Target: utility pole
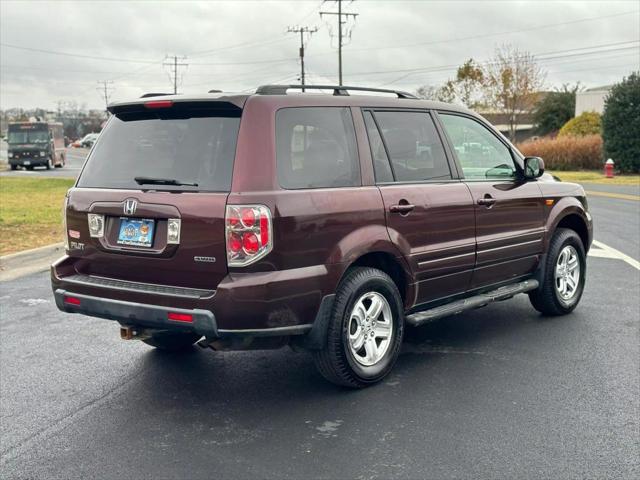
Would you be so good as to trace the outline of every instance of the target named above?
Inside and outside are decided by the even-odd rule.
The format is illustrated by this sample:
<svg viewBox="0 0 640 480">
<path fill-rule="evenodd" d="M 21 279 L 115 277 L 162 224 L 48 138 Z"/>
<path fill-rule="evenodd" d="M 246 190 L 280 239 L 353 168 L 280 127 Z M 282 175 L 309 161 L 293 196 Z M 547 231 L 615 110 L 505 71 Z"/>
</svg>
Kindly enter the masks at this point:
<svg viewBox="0 0 640 480">
<path fill-rule="evenodd" d="M 174 94 L 177 94 L 178 77 L 178 73 L 179 67 L 186 67 L 189 65 L 186 63 L 178 63 L 178 58 L 175 54 L 173 57 L 168 56 L 165 58 L 169 59 L 173 58 L 173 61 L 163 63 L 164 66 L 169 66 L 171 70 L 173 76 Z M 183 59 L 185 58 L 187 57 L 183 57 Z"/>
<path fill-rule="evenodd" d="M 104 99 L 105 105 L 105 111 L 107 111 L 110 96 L 114 89 L 113 90 L 112 84 L 113 86 L 113 81 L 109 80 L 105 80 L 101 81 L 98 81 L 99 86 L 97 89 L 102 95 Z"/>
<path fill-rule="evenodd" d="M 338 19 L 338 56 L 339 68 L 338 66 L 339 74 L 339 85 L 342 85 L 342 57 L 343 37 L 344 39 L 343 30 L 343 26 L 347 21 L 343 21 L 343 17 L 348 20 L 350 16 L 355 22 L 355 18 L 359 15 L 355 13 L 345 12 L 342 11 L 342 0 L 335 0 L 338 5 L 338 12 L 329 12 L 323 11 L 319 12 L 321 18 L 325 15 L 336 15 Z"/>
<path fill-rule="evenodd" d="M 306 27 L 288 27 L 287 33 L 300 33 L 300 46 L 299 53 L 301 64 L 301 83 L 303 87 L 302 90 L 304 93 L 305 89 L 305 78 L 304 55 L 304 48 L 305 50 L 304 41 L 304 34 L 308 33 L 310 37 L 313 33 L 317 32 L 317 27 L 310 28 L 305 26 Z"/>
</svg>

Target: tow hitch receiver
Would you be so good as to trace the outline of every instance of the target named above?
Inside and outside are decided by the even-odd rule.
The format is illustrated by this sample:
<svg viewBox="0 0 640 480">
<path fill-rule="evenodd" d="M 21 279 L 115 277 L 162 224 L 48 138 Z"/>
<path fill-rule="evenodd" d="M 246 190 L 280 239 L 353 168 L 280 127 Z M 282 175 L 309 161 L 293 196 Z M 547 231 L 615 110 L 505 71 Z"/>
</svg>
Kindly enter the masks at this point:
<svg viewBox="0 0 640 480">
<path fill-rule="evenodd" d="M 120 336 L 122 340 L 142 340 L 148 338 L 150 335 L 143 329 L 135 327 L 125 326 L 121 326 L 120 331 Z"/>
</svg>

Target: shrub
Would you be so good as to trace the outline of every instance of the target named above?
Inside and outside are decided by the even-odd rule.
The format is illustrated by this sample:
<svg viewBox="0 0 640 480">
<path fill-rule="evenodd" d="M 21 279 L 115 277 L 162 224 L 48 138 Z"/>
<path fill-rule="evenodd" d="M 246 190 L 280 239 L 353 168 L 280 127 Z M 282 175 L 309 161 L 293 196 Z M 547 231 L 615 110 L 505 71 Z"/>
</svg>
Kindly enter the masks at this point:
<svg viewBox="0 0 640 480">
<path fill-rule="evenodd" d="M 594 134 L 580 137 L 578 136 L 564 136 L 553 139 L 547 138 L 526 142 L 518 145 L 519 150 L 526 156 L 538 156 L 543 158 L 546 169 L 557 170 L 603 169 L 602 139 L 600 135 Z"/>
<path fill-rule="evenodd" d="M 576 92 L 580 89 L 579 84 L 572 88 L 564 84 L 561 90 L 548 93 L 538 104 L 534 111 L 534 122 L 537 135 L 546 135 L 556 132 L 568 121 L 574 116 L 576 97 Z"/>
<path fill-rule="evenodd" d="M 559 132 L 558 136 L 582 136 L 596 134 L 601 134 L 601 118 L 599 114 L 595 112 L 584 112 L 580 115 L 573 118 L 563 125 Z"/>
<path fill-rule="evenodd" d="M 636 173 L 640 172 L 640 76 L 637 71 L 613 87 L 605 101 L 605 108 L 602 120 L 604 147 L 607 157 L 613 159 L 617 169 L 623 172 L 629 172 Z"/>
</svg>

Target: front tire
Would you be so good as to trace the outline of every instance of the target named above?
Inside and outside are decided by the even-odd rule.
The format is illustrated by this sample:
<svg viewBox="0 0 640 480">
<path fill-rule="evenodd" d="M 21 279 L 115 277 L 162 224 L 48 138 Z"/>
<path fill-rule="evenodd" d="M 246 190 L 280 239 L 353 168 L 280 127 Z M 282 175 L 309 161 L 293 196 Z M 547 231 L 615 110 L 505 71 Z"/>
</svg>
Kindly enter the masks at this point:
<svg viewBox="0 0 640 480">
<path fill-rule="evenodd" d="M 143 340 L 143 342 L 158 349 L 166 351 L 183 351 L 191 348 L 193 344 L 199 340 L 201 336 L 193 333 L 171 332 L 161 331 L 153 334 L 150 338 Z"/>
<path fill-rule="evenodd" d="M 49 157 L 46 164 L 46 168 L 47 170 L 51 170 L 53 167 L 53 162 L 51 157 Z"/>
<path fill-rule="evenodd" d="M 387 274 L 374 268 L 358 267 L 349 271 L 341 282 L 338 288 L 331 318 L 328 326 L 326 342 L 322 349 L 313 352 L 315 364 L 321 374 L 332 383 L 353 388 L 362 388 L 381 381 L 391 370 L 399 354 L 404 332 L 404 319 L 403 304 L 396 285 Z"/>
<path fill-rule="evenodd" d="M 583 244 L 577 233 L 570 229 L 558 228 L 552 237 L 545 264 L 544 277 L 540 286 L 529 294 L 530 301 L 534 308 L 543 314 L 553 316 L 569 314 L 577 307 L 583 293 L 586 276 L 586 256 Z"/>
</svg>

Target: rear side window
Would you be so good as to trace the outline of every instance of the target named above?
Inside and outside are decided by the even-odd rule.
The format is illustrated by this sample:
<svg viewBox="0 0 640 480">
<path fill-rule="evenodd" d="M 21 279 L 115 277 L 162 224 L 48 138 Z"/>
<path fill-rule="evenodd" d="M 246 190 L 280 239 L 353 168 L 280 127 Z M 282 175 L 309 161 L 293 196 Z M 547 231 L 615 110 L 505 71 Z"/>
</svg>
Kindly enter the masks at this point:
<svg viewBox="0 0 640 480">
<path fill-rule="evenodd" d="M 78 182 L 79 187 L 126 189 L 141 189 L 133 178 L 144 177 L 174 180 L 183 183 L 198 184 L 194 186 L 153 185 L 154 189 L 175 190 L 229 191 L 230 187 L 240 119 L 239 112 L 223 112 L 219 110 L 195 109 L 169 109 L 156 112 L 139 112 L 115 115 L 101 134 L 94 149 L 89 157 Z M 147 189 L 151 185 L 142 185 Z"/>
<path fill-rule="evenodd" d="M 304 108 L 282 108 L 276 114 L 277 169 L 279 184 L 286 189 L 323 188 L 356 186 L 361 184 L 359 164 L 354 127 L 350 109 L 338 107 L 306 107 Z"/>
<path fill-rule="evenodd" d="M 444 180 L 451 179 L 451 173 L 441 140 L 430 115 L 423 112 L 404 112 L 380 111 L 374 113 L 382 134 L 390 160 L 395 181 L 405 182 L 431 180 Z"/>
</svg>

